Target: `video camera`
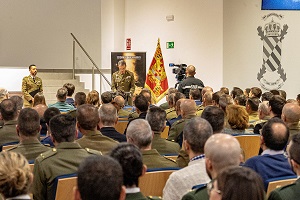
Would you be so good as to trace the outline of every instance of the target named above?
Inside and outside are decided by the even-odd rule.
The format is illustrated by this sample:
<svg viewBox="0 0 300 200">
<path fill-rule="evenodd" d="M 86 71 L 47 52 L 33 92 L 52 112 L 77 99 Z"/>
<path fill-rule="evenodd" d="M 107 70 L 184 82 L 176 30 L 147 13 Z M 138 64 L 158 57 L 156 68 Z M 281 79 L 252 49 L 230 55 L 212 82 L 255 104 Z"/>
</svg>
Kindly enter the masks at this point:
<svg viewBox="0 0 300 200">
<path fill-rule="evenodd" d="M 177 67 L 173 69 L 172 68 L 172 73 L 177 75 L 175 77 L 177 81 L 177 84 L 176 85 L 182 81 L 182 80 L 186 78 L 186 71 L 187 65 L 185 64 L 179 64 L 169 63 L 169 67 Z"/>
</svg>

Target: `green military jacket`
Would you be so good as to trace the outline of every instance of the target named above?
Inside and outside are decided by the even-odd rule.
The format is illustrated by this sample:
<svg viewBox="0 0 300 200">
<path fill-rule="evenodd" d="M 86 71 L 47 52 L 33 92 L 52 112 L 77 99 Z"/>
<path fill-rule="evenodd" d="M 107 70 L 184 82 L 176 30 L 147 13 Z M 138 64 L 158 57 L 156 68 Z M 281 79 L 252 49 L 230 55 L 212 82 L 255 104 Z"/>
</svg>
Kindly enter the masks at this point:
<svg viewBox="0 0 300 200">
<path fill-rule="evenodd" d="M 168 102 L 164 102 L 166 103 L 161 104 L 159 107 L 163 109 L 164 110 L 165 110 L 169 109 L 169 105 Z"/>
<path fill-rule="evenodd" d="M 206 185 L 202 185 L 201 187 L 190 192 L 186 194 L 182 197 L 182 200 L 209 200 L 208 192 L 207 189 Z"/>
<path fill-rule="evenodd" d="M 36 76 L 34 81 L 30 74 L 29 76 L 25 76 L 22 81 L 22 90 L 24 102 L 24 107 L 32 107 L 32 102 L 30 102 L 34 96 L 30 96 L 32 95 L 28 94 L 37 90 L 40 92 L 43 92 L 42 79 Z"/>
<path fill-rule="evenodd" d="M 174 167 L 178 167 L 178 166 L 175 161 L 172 160 L 160 155 L 156 149 L 150 149 L 152 150 L 147 150 L 143 151 L 142 149 L 142 156 L 143 162 L 147 167 L 148 169 L 155 168 L 163 168 Z"/>
<path fill-rule="evenodd" d="M 276 189 L 271 192 L 268 198 L 268 200 L 294 200 L 299 199 L 300 195 L 300 180 L 298 179 L 295 183 L 284 186 Z"/>
<path fill-rule="evenodd" d="M 131 112 L 127 110 L 121 109 L 118 111 L 118 117 L 121 118 L 128 118 Z"/>
<path fill-rule="evenodd" d="M 83 149 L 79 144 L 72 142 L 61 142 L 56 147 L 39 155 L 36 159 L 34 164 L 34 168 L 33 175 L 34 173 L 33 190 L 33 196 L 35 200 L 51 200 L 55 199 L 54 194 L 54 188 L 53 186 L 55 178 L 60 175 L 76 173 L 79 165 L 85 158 L 94 155 L 101 155 L 101 152 L 89 149 Z"/>
<path fill-rule="evenodd" d="M 19 142 L 19 138 L 17 134 L 16 129 L 17 121 L 15 120 L 9 120 L 11 121 L 6 121 L 2 127 L 0 127 L 0 146 L 2 146 L 4 144 L 14 142 Z"/>
<path fill-rule="evenodd" d="M 185 150 L 181 149 L 177 158 L 176 161 L 179 167 L 183 168 L 187 166 L 188 166 L 188 164 L 190 161 L 189 156 L 186 152 Z"/>
<path fill-rule="evenodd" d="M 204 109 L 203 105 L 198 105 L 197 108 L 196 114 L 197 116 L 201 116 L 202 113 Z"/>
<path fill-rule="evenodd" d="M 128 117 L 129 121 L 131 119 L 135 119 L 139 117 L 139 114 L 135 111 L 134 111 L 130 113 Z"/>
<path fill-rule="evenodd" d="M 44 145 L 40 143 L 40 141 L 36 138 L 30 138 L 21 142 L 17 145 L 16 146 L 9 149 L 6 151 L 10 151 L 22 154 L 28 161 L 33 160 L 35 160 L 40 154 L 45 152 L 51 149 L 51 148 Z"/>
<path fill-rule="evenodd" d="M 163 198 L 155 196 L 150 196 L 146 197 L 140 192 L 136 192 L 138 193 L 126 193 L 126 200 L 159 200 Z"/>
<path fill-rule="evenodd" d="M 160 133 L 158 132 L 154 132 L 154 136 L 152 142 L 152 148 L 157 150 L 159 153 L 160 154 L 164 155 L 165 154 L 178 154 L 179 150 L 180 152 L 180 147 L 178 143 L 169 141 L 160 137 Z"/>
<path fill-rule="evenodd" d="M 254 128 L 254 127 L 256 123 L 256 122 L 260 120 L 258 114 L 258 113 L 259 112 L 255 111 L 249 114 L 249 128 Z"/>
<path fill-rule="evenodd" d="M 88 131 L 88 133 L 83 135 L 83 137 L 75 141 L 83 148 L 87 148 L 96 150 L 102 152 L 102 154 L 107 155 L 109 154 L 111 150 L 115 148 L 117 146 L 119 142 L 116 141 L 108 137 L 101 134 L 100 131 Z"/>
<path fill-rule="evenodd" d="M 171 141 L 173 141 L 178 142 L 179 136 L 183 131 L 184 126 L 186 122 L 187 122 L 194 117 L 196 117 L 196 115 L 188 115 L 185 119 L 181 119 L 173 123 L 170 130 L 169 131 L 169 135 L 167 139 Z"/>
<path fill-rule="evenodd" d="M 167 117 L 166 115 L 167 120 L 174 119 L 172 118 L 177 118 L 177 114 L 175 108 L 173 107 L 166 110 Z"/>
<path fill-rule="evenodd" d="M 295 123 L 288 125 L 290 133 L 289 138 L 290 141 L 293 136 L 294 135 L 300 132 L 300 122 L 296 123 Z"/>
</svg>

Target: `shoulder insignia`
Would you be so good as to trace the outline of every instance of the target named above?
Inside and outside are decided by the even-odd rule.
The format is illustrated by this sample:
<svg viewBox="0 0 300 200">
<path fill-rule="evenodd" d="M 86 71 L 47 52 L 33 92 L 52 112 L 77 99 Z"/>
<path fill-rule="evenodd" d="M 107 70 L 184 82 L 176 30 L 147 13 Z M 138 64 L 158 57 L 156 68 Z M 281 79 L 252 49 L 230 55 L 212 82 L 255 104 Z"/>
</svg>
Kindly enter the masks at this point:
<svg viewBox="0 0 300 200">
<path fill-rule="evenodd" d="M 9 148 L 10 149 L 2 150 L 5 151 L 10 151 L 17 148 L 19 145 L 17 145 L 19 144 L 15 145 Z"/>
<path fill-rule="evenodd" d="M 50 144 L 47 143 L 43 144 L 42 142 L 43 145 L 47 147 L 51 147 Z"/>
<path fill-rule="evenodd" d="M 172 124 L 172 126 L 175 125 L 182 123 L 186 120 L 185 119 L 181 119 L 177 121 Z"/>
<path fill-rule="evenodd" d="M 56 154 L 57 153 L 57 149 L 56 148 L 52 148 L 52 149 L 43 153 L 41 153 L 37 159 L 39 159 L 43 160 L 48 158 Z"/>
<path fill-rule="evenodd" d="M 86 151 L 91 154 L 98 155 L 102 155 L 102 152 L 100 151 L 94 150 L 89 148 L 85 148 Z"/>
<path fill-rule="evenodd" d="M 192 187 L 192 190 L 200 190 L 206 188 L 207 184 L 198 184 L 200 185 L 196 185 Z"/>
<path fill-rule="evenodd" d="M 2 126 L 0 126 L 0 129 L 4 127 Z"/>
<path fill-rule="evenodd" d="M 160 196 L 147 196 L 147 199 L 152 200 L 161 200 L 163 198 Z"/>
<path fill-rule="evenodd" d="M 175 163 L 177 162 L 171 158 L 169 158 L 165 156 L 163 156 L 164 158 Z"/>
<path fill-rule="evenodd" d="M 203 110 L 205 108 L 201 105 L 199 106 L 197 106 L 197 111 Z"/>
</svg>

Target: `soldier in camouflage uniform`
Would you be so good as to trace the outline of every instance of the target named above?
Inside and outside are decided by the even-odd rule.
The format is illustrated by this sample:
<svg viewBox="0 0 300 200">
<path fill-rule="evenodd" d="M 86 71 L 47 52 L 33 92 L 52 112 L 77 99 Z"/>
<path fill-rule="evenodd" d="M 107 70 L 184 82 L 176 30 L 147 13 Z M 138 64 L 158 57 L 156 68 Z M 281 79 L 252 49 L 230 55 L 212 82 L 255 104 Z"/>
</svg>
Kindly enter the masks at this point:
<svg viewBox="0 0 300 200">
<path fill-rule="evenodd" d="M 55 143 L 55 148 L 39 155 L 36 159 L 34 164 L 34 168 L 33 195 L 34 199 L 43 200 L 45 199 L 52 200 L 54 199 L 54 179 L 58 176 L 77 172 L 78 167 L 81 162 L 87 157 L 94 155 L 101 155 L 101 152 L 89 149 L 84 149 L 78 144 L 74 142 L 76 134 L 75 122 L 73 118 L 69 115 L 60 114 L 53 117 L 50 121 L 50 129 L 54 145 Z"/>
<path fill-rule="evenodd" d="M 132 99 L 131 97 L 134 93 L 135 89 L 135 85 L 134 74 L 128 70 L 126 70 L 126 63 L 123 59 L 118 62 L 118 66 L 119 70 L 112 75 L 112 83 L 111 88 L 113 92 L 119 92 L 123 93 L 126 92 L 130 92 L 130 97 L 128 97 L 128 104 L 131 105 L 132 105 Z"/>
<path fill-rule="evenodd" d="M 23 78 L 22 83 L 22 90 L 24 102 L 24 107 L 32 107 L 33 105 L 33 99 L 35 94 L 39 92 L 43 92 L 42 81 L 42 79 L 36 76 L 37 72 L 37 69 L 35 65 L 30 65 L 29 68 L 30 75 Z"/>
</svg>

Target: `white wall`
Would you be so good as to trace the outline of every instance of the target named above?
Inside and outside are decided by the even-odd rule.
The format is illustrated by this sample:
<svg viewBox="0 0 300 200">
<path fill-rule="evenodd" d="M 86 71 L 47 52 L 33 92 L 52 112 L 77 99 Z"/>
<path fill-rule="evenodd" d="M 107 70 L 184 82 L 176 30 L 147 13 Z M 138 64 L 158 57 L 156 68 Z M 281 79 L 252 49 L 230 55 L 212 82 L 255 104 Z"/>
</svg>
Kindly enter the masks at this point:
<svg viewBox="0 0 300 200">
<path fill-rule="evenodd" d="M 257 79 L 257 74 L 262 66 L 263 54 L 263 42 L 261 41 L 257 30 L 258 26 L 263 26 L 271 20 L 262 21 L 262 17 L 270 13 L 276 13 L 284 16 L 283 20 L 279 20 L 274 16 L 274 21 L 281 23 L 281 27 L 286 23 L 289 27 L 287 34 L 282 42 L 282 55 L 281 62 L 282 66 L 288 78 L 281 89 L 286 90 L 288 98 L 296 98 L 296 95 L 300 93 L 300 89 L 298 85 L 298 75 L 300 72 L 300 61 L 297 48 L 300 44 L 300 28 L 299 23 L 300 15 L 300 11 L 261 11 L 261 0 L 224 0 L 224 73 L 224 85 L 229 86 L 230 90 L 234 85 L 243 88 L 255 86 L 259 86 L 259 82 Z"/>
</svg>

